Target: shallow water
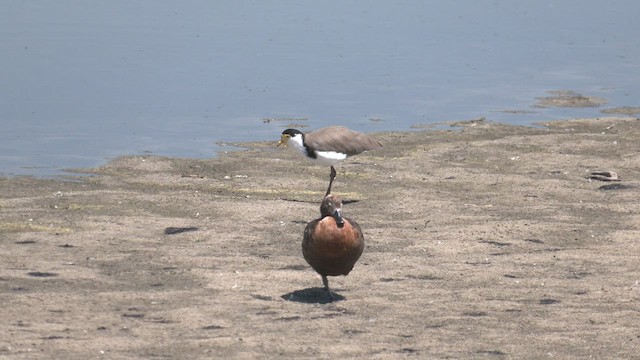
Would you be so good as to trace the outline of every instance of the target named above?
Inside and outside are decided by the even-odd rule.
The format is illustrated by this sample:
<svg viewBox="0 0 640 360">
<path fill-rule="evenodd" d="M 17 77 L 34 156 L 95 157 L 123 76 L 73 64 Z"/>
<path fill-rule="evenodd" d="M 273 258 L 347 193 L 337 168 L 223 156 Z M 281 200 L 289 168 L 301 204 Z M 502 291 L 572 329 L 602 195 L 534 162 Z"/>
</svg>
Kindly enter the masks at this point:
<svg viewBox="0 0 640 360">
<path fill-rule="evenodd" d="M 518 2 L 505 1 L 435 2 L 333 1 L 318 3 L 287 1 L 244 1 L 220 3 L 201 0 L 181 2 L 129 1 L 90 2 L 65 0 L 61 1 L 7 2 L 0 16 L 0 175 L 59 175 L 62 169 L 95 166 L 119 155 L 147 153 L 190 157 L 211 157 L 221 149 L 220 142 L 277 140 L 282 129 L 295 123 L 311 129 L 338 123 L 361 131 L 410 130 L 412 125 L 481 118 L 515 124 L 528 124 L 534 121 L 601 115 L 602 108 L 638 105 L 640 58 L 639 2 L 628 0 L 609 3 L 570 1 Z M 599 108 L 537 108 L 536 99 L 555 89 L 566 89 L 607 99 L 609 103 Z"/>
</svg>

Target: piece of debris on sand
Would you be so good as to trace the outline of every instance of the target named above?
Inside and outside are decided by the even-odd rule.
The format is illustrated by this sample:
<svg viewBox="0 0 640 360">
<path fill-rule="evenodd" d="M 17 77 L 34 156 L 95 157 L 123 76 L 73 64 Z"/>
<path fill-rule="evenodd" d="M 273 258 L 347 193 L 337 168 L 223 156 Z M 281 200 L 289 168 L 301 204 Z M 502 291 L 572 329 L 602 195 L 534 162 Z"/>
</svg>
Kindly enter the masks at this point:
<svg viewBox="0 0 640 360">
<path fill-rule="evenodd" d="M 616 172 L 612 171 L 592 171 L 587 178 L 591 180 L 608 181 L 621 181 L 621 180 Z"/>
</svg>

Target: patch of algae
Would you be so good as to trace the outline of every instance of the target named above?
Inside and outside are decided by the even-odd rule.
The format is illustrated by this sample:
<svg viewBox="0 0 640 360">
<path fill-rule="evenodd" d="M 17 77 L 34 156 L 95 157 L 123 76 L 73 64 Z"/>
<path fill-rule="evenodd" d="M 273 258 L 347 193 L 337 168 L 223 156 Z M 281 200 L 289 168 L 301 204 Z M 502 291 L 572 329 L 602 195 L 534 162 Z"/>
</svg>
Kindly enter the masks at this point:
<svg viewBox="0 0 640 360">
<path fill-rule="evenodd" d="M 305 190 L 296 190 L 294 191 L 286 189 L 279 189 L 257 188 L 235 188 L 233 189 L 229 189 L 233 192 L 245 194 L 262 194 L 275 195 L 281 197 L 298 197 L 311 196 L 321 198 L 324 196 L 324 192 L 319 191 Z M 360 199 L 363 197 L 361 193 L 353 192 L 340 192 L 339 195 L 344 198 L 355 199 Z"/>
<path fill-rule="evenodd" d="M 67 233 L 72 232 L 72 229 L 64 227 L 49 226 L 45 226 L 36 224 L 20 223 L 14 222 L 0 222 L 0 232 L 12 233 L 23 232 L 38 232 L 61 233 Z"/>
</svg>

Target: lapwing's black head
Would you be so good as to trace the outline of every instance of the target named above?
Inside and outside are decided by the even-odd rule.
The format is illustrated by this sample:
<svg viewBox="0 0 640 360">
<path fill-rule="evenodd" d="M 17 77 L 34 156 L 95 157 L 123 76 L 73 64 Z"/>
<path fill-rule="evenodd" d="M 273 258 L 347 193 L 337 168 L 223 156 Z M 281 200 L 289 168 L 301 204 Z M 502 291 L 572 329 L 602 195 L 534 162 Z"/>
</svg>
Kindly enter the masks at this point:
<svg viewBox="0 0 640 360">
<path fill-rule="evenodd" d="M 277 147 L 282 145 L 286 147 L 290 139 L 295 137 L 298 136 L 303 137 L 303 133 L 300 131 L 296 129 L 287 129 L 282 132 L 280 141 L 277 143 Z"/>
<path fill-rule="evenodd" d="M 296 129 L 292 129 L 291 128 L 284 130 L 282 133 L 282 135 L 288 135 L 293 137 L 294 136 L 298 134 L 302 134 L 302 132 Z"/>
</svg>

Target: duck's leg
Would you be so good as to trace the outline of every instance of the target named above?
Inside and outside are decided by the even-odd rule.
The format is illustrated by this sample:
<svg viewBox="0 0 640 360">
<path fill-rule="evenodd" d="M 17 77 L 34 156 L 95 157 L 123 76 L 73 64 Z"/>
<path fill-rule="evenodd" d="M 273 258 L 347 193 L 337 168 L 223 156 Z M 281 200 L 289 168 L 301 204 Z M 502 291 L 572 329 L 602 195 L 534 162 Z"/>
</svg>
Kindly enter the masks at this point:
<svg viewBox="0 0 640 360">
<path fill-rule="evenodd" d="M 331 292 L 330 288 L 329 288 L 327 276 L 323 275 L 322 276 L 322 280 L 326 291 L 327 291 L 330 301 L 332 302 L 336 300 Z"/>
<path fill-rule="evenodd" d="M 331 192 L 332 183 L 337 173 L 336 172 L 335 168 L 332 166 L 331 165 L 330 182 L 327 191 L 325 195 L 326 196 L 328 196 Z"/>
</svg>

